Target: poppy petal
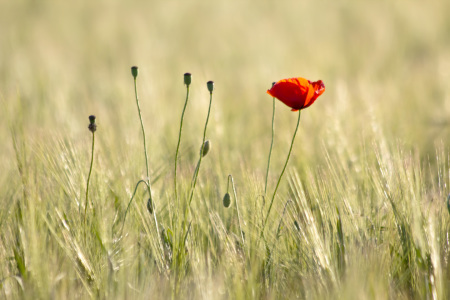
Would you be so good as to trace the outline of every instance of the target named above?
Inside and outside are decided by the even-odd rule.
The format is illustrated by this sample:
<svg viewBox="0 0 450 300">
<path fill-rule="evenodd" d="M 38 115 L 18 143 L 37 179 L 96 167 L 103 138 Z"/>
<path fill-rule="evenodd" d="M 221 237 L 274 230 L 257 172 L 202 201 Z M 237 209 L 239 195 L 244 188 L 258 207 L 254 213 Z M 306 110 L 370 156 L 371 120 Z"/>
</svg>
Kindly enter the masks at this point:
<svg viewBox="0 0 450 300">
<path fill-rule="evenodd" d="M 268 92 L 269 94 L 278 99 L 284 103 L 288 106 L 297 110 L 303 108 L 309 88 L 308 87 L 308 80 L 301 78 L 292 78 L 288 79 L 284 79 L 277 82 Z"/>
<path fill-rule="evenodd" d="M 314 82 L 308 80 L 300 77 L 294 78 L 284 79 L 279 81 L 274 84 L 272 88 L 267 91 L 268 94 L 278 99 L 288 106 L 292 108 L 292 111 L 303 109 L 313 104 L 316 99 L 325 91 L 325 86 L 321 80 Z"/>
<path fill-rule="evenodd" d="M 308 103 L 305 104 L 304 108 L 306 108 L 313 104 L 318 97 L 325 91 L 325 87 L 324 83 L 320 80 L 319 81 L 313 82 L 312 82 L 310 87 L 310 91 L 312 91 L 312 96 Z"/>
</svg>

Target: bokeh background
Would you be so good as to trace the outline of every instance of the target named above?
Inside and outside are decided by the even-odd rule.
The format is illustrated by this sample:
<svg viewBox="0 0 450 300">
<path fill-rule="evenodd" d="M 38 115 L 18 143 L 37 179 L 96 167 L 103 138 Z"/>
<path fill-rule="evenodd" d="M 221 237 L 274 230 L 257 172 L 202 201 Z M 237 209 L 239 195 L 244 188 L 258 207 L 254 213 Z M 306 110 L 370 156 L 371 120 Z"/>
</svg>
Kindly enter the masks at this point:
<svg viewBox="0 0 450 300">
<path fill-rule="evenodd" d="M 358 1 L 163 1 L 81 1 L 70 3 L 45 1 L 1 1 L 0 24 L 0 88 L 2 100 L 2 128 L 6 128 L 10 116 L 14 116 L 20 98 L 23 115 L 29 136 L 59 132 L 77 139 L 86 135 L 85 126 L 88 114 L 96 114 L 103 135 L 115 135 L 117 144 L 134 137 L 136 121 L 130 65 L 140 66 L 140 94 L 145 122 L 152 128 L 152 139 L 173 145 L 184 99 L 183 72 L 193 73 L 192 101 L 187 112 L 189 122 L 201 126 L 207 103 L 206 81 L 215 80 L 216 87 L 210 135 L 235 147 L 244 139 L 251 140 L 253 146 L 266 145 L 270 129 L 271 99 L 265 92 L 272 82 L 287 77 L 305 77 L 312 80 L 321 79 L 326 83 L 326 93 L 304 116 L 301 139 L 307 139 L 307 149 L 328 139 L 321 131 L 342 130 L 348 138 L 357 138 L 371 130 L 371 119 L 387 135 L 427 152 L 435 141 L 446 140 L 449 136 L 449 125 L 450 35 L 449 4 L 445 1 Z M 279 104 L 279 136 L 291 128 L 282 122 L 295 121 L 295 117 Z M 2 137 L 6 140 L 9 132 L 2 130 Z"/>
<path fill-rule="evenodd" d="M 61 201 L 82 200 L 90 153 L 91 134 L 87 129 L 89 115 L 96 114 L 98 124 L 95 165 L 92 192 L 108 204 L 107 194 L 124 206 L 136 181 L 144 176 L 144 159 L 130 66 L 139 66 L 138 90 L 147 137 L 155 197 L 161 199 L 161 219 L 167 216 L 165 201 L 170 198 L 173 177 L 172 166 L 186 89 L 183 84 L 183 73 L 190 72 L 193 76 L 181 147 L 180 176 L 188 183 L 196 161 L 209 101 L 206 81 L 215 81 L 212 111 L 207 137 L 212 143 L 212 150 L 204 164 L 206 176 L 201 180 L 219 195 L 225 190 L 227 174 L 233 174 L 242 193 L 249 189 L 249 200 L 263 188 L 271 131 L 272 99 L 266 92 L 273 82 L 283 78 L 298 77 L 324 81 L 327 91 L 303 114 L 290 166 L 302 175 L 337 161 L 355 179 L 367 162 L 366 155 L 397 153 L 414 156 L 421 166 L 427 166 L 425 184 L 437 178 L 435 170 L 437 151 L 447 157 L 450 134 L 450 1 L 438 0 L 423 1 L 405 0 L 354 1 L 234 0 L 151 1 L 137 0 L 60 1 L 0 0 L 0 173 L 0 201 L 10 209 L 22 196 L 22 188 L 29 187 L 46 208 L 52 207 Z M 270 183 L 272 189 L 284 162 L 297 118 L 285 105 L 276 102 L 275 136 Z M 6 208 L 1 214 L 0 229 L 10 219 Z M 11 257 L 10 249 L 3 244 L 2 257 Z M 5 264 L 1 269 L 5 277 L 12 268 Z M 66 186 L 74 194 L 59 192 L 60 186 Z M 30 166 L 25 177 L 19 163 Z M 52 278 L 54 271 L 42 270 Z M 440 197 L 449 190 L 442 186 Z M 286 184 L 280 194 L 286 195 Z M 276 204 L 279 214 L 283 206 Z"/>
</svg>

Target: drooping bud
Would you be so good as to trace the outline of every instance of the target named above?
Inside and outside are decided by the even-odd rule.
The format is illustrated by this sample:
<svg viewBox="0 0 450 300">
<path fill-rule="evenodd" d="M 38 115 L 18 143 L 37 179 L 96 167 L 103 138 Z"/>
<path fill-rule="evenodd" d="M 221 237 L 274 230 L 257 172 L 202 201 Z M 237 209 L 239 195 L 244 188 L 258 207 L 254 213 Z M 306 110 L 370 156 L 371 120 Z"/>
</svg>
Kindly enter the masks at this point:
<svg viewBox="0 0 450 300">
<path fill-rule="evenodd" d="M 449 193 L 447 200 L 447 207 L 450 214 L 450 195 Z"/>
<path fill-rule="evenodd" d="M 150 214 L 153 214 L 153 205 L 152 200 L 150 197 L 147 202 L 147 208 Z"/>
<path fill-rule="evenodd" d="M 204 157 L 208 154 L 209 150 L 210 152 L 211 144 L 209 140 L 206 140 L 204 143 L 203 147 L 204 148 L 200 149 L 202 156 L 203 157 Z"/>
<path fill-rule="evenodd" d="M 212 81 L 208 81 L 207 83 L 207 87 L 210 93 L 212 93 L 214 89 L 214 82 Z"/>
<path fill-rule="evenodd" d="M 229 193 L 227 192 L 224 197 L 223 200 L 223 204 L 225 208 L 226 208 L 230 207 L 231 203 L 231 198 Z"/>
<path fill-rule="evenodd" d="M 138 67 L 136 66 L 132 66 L 131 69 L 132 76 L 133 76 L 135 80 L 138 75 Z"/>
<path fill-rule="evenodd" d="M 96 116 L 94 115 L 90 115 L 89 118 L 90 123 L 88 127 L 88 128 L 93 134 L 96 131 L 97 127 L 96 122 L 95 124 L 96 118 Z"/>
<path fill-rule="evenodd" d="M 300 231 L 300 227 L 297 221 L 298 220 L 294 220 L 294 225 L 297 230 Z"/>
<path fill-rule="evenodd" d="M 191 82 L 192 77 L 191 73 L 185 73 L 184 76 L 184 84 L 188 86 L 192 83 Z"/>
</svg>

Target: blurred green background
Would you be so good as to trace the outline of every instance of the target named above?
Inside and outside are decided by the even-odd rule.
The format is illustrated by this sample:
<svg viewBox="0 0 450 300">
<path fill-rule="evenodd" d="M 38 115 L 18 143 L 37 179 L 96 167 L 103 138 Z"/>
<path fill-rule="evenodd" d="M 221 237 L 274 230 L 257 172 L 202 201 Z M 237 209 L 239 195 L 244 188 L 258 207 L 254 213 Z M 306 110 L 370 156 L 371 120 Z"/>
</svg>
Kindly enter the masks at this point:
<svg viewBox="0 0 450 300">
<path fill-rule="evenodd" d="M 357 138 L 376 127 L 391 137 L 428 152 L 435 141 L 448 139 L 450 108 L 448 83 L 450 79 L 450 4 L 446 1 L 289 1 L 82 1 L 74 3 L 59 1 L 0 1 L 0 90 L 2 101 L 2 129 L 16 112 L 20 97 L 27 132 L 32 136 L 56 131 L 75 138 L 86 135 L 85 124 L 89 114 L 97 114 L 102 134 L 116 135 L 118 142 L 130 137 L 136 122 L 130 65 L 140 66 L 139 88 L 145 122 L 152 128 L 152 140 L 170 139 L 166 142 L 174 145 L 185 92 L 182 82 L 182 73 L 193 73 L 192 101 L 188 110 L 188 122 L 202 123 L 204 118 L 194 118 L 205 111 L 208 102 L 205 81 L 214 80 L 216 84 L 211 134 L 217 138 L 227 135 L 227 142 L 237 147 L 243 138 L 264 146 L 270 129 L 271 99 L 265 92 L 272 82 L 284 78 L 301 76 L 312 80 L 321 79 L 326 83 L 326 92 L 313 107 L 305 112 L 302 124 L 302 138 L 314 144 L 326 139 L 323 131 L 339 129 L 349 138 Z M 279 104 L 279 133 L 290 130 L 283 123 L 296 118 Z M 7 138 L 9 132 L 2 130 L 2 138 Z"/>
<path fill-rule="evenodd" d="M 375 198 L 382 189 L 374 175 L 383 159 L 392 155 L 397 160 L 393 165 L 407 168 L 410 156 L 415 159 L 410 168 L 427 174 L 418 183 L 429 197 L 424 200 L 443 199 L 449 193 L 446 185 L 435 188 L 446 173 L 438 168 L 446 165 L 450 135 L 450 1 L 434 0 L 324 1 L 249 0 L 137 1 L 102 0 L 96 1 L 0 0 L 0 163 L 0 199 L 7 208 L 0 215 L 3 241 L 14 241 L 14 224 L 3 226 L 10 219 L 8 209 L 22 200 L 22 188 L 29 191 L 38 216 L 54 215 L 53 206 L 76 217 L 77 201 L 82 200 L 90 153 L 91 135 L 87 129 L 89 114 L 97 115 L 98 130 L 92 187 L 93 198 L 104 207 L 105 218 L 94 219 L 106 228 L 102 234 L 106 236 L 117 211 L 123 211 L 136 181 L 144 176 L 144 159 L 130 66 L 139 66 L 138 89 L 143 117 L 146 128 L 152 177 L 158 179 L 154 187 L 155 198 L 159 200 L 162 223 L 168 224 L 166 207 L 171 198 L 173 178 L 173 161 L 186 90 L 183 84 L 183 73 L 190 72 L 193 76 L 190 99 L 186 112 L 180 160 L 180 182 L 189 182 L 198 155 L 209 98 L 206 81 L 215 81 L 212 111 L 207 137 L 212 143 L 212 150 L 202 166 L 202 193 L 220 197 L 225 190 L 227 174 L 233 174 L 239 189 L 249 204 L 244 204 L 243 214 L 250 225 L 256 196 L 263 186 L 271 135 L 272 98 L 265 93 L 274 81 L 295 76 L 324 81 L 327 90 L 313 105 L 304 111 L 289 167 L 298 171 L 303 184 L 313 186 L 316 179 L 325 183 L 338 200 L 351 198 L 353 207 L 368 205 L 362 199 Z M 269 183 L 272 190 L 284 162 L 297 118 L 286 106 L 277 101 L 274 148 Z M 53 240 L 54 260 L 43 265 L 35 285 L 45 290 L 59 274 L 51 268 L 63 261 L 62 270 L 78 270 Z M 37 225 L 30 221 L 24 232 L 35 241 L 44 241 L 27 259 L 33 265 L 49 245 L 39 235 L 52 227 L 37 217 Z M 135 269 L 134 254 L 127 256 L 127 244 L 116 260 L 134 269 L 120 268 L 120 278 L 128 280 Z M 147 219 L 134 216 L 130 240 L 137 239 Z M 390 260 L 386 258 L 379 272 L 374 268 L 372 282 L 380 283 L 379 274 L 389 275 Z M 90 262 L 103 270 L 94 253 L 103 251 L 93 243 Z M 4 277 L 15 273 L 16 267 L 6 263 L 0 268 Z M 11 250 L 3 243 L 0 258 L 12 257 Z M 59 293 L 78 289 L 66 280 Z M 400 184 L 395 190 L 404 198 L 409 186 Z M 198 224 L 210 226 L 207 211 Z M 286 200 L 287 178 L 279 192 Z M 328 217 L 336 224 L 333 204 Z M 393 251 L 383 243 L 385 258 Z M 390 281 L 386 280 L 382 293 L 390 289 Z M 234 275 L 226 260 L 223 269 Z M 365 193 L 362 197 L 352 190 L 353 186 Z M 211 205 L 223 215 L 219 202 Z M 281 200 L 275 204 L 279 214 L 283 204 Z M 359 217 L 347 216 L 347 225 Z M 19 142 L 15 152 L 11 136 Z M 98 279 L 99 285 L 108 282 L 104 273 L 105 278 Z M 260 284 L 256 274 L 250 283 Z M 295 271 L 289 284 L 297 282 Z M 385 219 L 380 219 L 380 229 L 385 227 Z M 354 183 L 351 187 L 344 186 L 349 179 Z M 76 241 L 82 234 L 75 233 L 72 238 Z M 18 171 L 20 162 L 28 166 Z M 124 283 L 122 289 L 126 295 L 128 288 Z M 410 179 L 402 175 L 402 184 Z M 336 181 L 341 190 L 333 190 Z M 378 255 L 373 255 L 372 262 L 377 262 Z M 291 259 L 289 251 L 283 259 Z M 356 262 L 364 259 L 354 255 Z"/>
</svg>

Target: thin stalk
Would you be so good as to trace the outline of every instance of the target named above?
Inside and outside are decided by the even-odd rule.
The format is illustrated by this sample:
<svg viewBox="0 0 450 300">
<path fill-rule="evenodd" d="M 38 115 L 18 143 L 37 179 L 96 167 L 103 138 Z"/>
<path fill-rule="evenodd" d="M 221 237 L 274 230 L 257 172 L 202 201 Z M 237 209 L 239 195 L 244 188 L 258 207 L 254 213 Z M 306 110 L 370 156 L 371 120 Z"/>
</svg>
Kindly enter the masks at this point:
<svg viewBox="0 0 450 300">
<path fill-rule="evenodd" d="M 245 241 L 241 225 L 241 219 L 239 210 L 238 201 L 237 195 L 233 178 L 231 174 L 228 177 L 229 182 L 231 180 L 234 196 L 236 204 L 237 215 L 238 217 L 238 222 L 240 234 L 242 241 L 243 247 L 245 247 Z M 227 190 L 228 192 L 228 187 Z"/>
<path fill-rule="evenodd" d="M 195 169 L 194 172 L 191 182 L 191 188 L 193 184 L 197 174 L 198 174 L 198 171 L 200 163 L 200 158 L 199 161 L 198 161 Z"/>
<path fill-rule="evenodd" d="M 205 143 L 207 126 L 209 120 L 211 107 L 212 101 L 212 92 L 210 92 L 210 99 L 207 117 L 205 124 L 201 149 L 200 150 L 199 160 L 195 171 L 190 194 L 188 205 L 188 207 L 190 207 L 193 197 L 194 191 L 196 184 L 201 163 L 203 155 L 203 148 Z"/>
<path fill-rule="evenodd" d="M 90 179 L 93 167 L 94 153 L 95 138 L 95 134 L 96 133 L 92 132 L 92 142 L 91 159 L 89 173 L 88 175 L 86 187 L 86 199 L 85 206 L 84 219 L 84 223 L 86 226 L 87 213 L 88 201 L 89 191 L 89 187 Z"/>
<path fill-rule="evenodd" d="M 280 218 L 279 223 L 277 229 L 276 236 L 276 240 L 278 240 L 280 235 L 281 227 L 282 221 L 283 223 L 284 216 L 286 212 L 287 207 L 290 202 L 292 202 L 292 200 L 288 200 L 285 204 L 282 214 Z M 272 247 L 273 250 L 275 246 L 275 241 L 274 244 Z"/>
<path fill-rule="evenodd" d="M 138 112 L 139 117 L 142 131 L 144 150 L 145 159 L 146 173 L 147 187 L 150 199 L 152 197 L 150 182 L 149 171 L 148 159 L 146 141 L 146 136 L 142 118 L 141 113 L 138 97 L 137 88 L 137 81 L 135 77 L 134 79 L 134 83 L 135 95 Z"/>
<path fill-rule="evenodd" d="M 269 152 L 267 168 L 266 172 L 265 185 L 264 195 L 266 195 L 267 191 L 267 186 L 269 170 L 271 158 L 272 151 L 274 138 L 274 127 L 275 109 L 275 98 L 273 98 L 273 106 L 272 125 L 272 135 L 270 148 Z"/>
<path fill-rule="evenodd" d="M 293 148 L 294 142 L 298 129 L 301 117 L 301 110 L 299 110 L 298 119 L 296 127 L 291 143 L 287 158 L 284 166 L 277 182 L 269 207 L 261 232 L 261 237 L 263 236 L 265 227 L 267 224 L 268 219 L 272 208 L 273 203 L 283 175 L 285 171 L 290 158 L 291 153 Z"/>
<path fill-rule="evenodd" d="M 142 131 L 144 150 L 145 159 L 146 163 L 146 176 L 147 189 L 149 196 L 149 201 L 151 201 L 151 204 L 153 212 L 152 213 L 154 218 L 156 230 L 157 232 L 157 238 L 160 249 L 162 254 L 163 252 L 163 247 L 160 239 L 160 235 L 158 223 L 156 216 L 156 207 L 154 202 L 152 198 L 152 194 L 150 181 L 149 170 L 148 159 L 146 141 L 146 136 L 142 118 L 141 113 L 138 97 L 137 88 L 137 83 L 136 76 L 134 76 L 134 82 L 135 96 L 139 117 Z"/>
<path fill-rule="evenodd" d="M 179 134 L 177 146 L 176 150 L 175 161 L 174 183 L 175 193 L 175 197 L 176 201 L 178 199 L 177 188 L 177 166 L 179 149 L 181 141 L 181 136 L 183 124 L 184 116 L 186 108 L 188 102 L 189 94 L 189 85 L 187 85 L 186 99 L 185 102 L 182 113 L 180 124 Z"/>
</svg>

